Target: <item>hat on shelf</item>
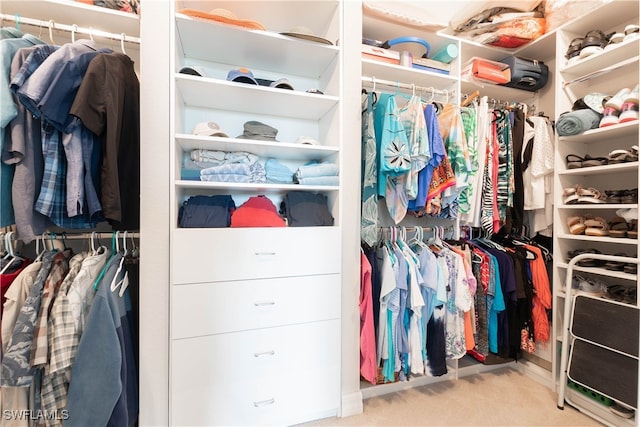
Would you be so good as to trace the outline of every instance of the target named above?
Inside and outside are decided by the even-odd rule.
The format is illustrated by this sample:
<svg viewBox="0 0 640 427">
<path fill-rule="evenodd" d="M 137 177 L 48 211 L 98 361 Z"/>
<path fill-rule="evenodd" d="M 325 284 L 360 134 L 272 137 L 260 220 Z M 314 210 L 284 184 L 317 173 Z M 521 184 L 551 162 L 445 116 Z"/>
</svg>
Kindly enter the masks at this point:
<svg viewBox="0 0 640 427">
<path fill-rule="evenodd" d="M 253 74 L 249 69 L 242 67 L 236 69 L 230 70 L 227 75 L 227 80 L 237 82 L 249 84 L 258 85 L 258 83 Z"/>
<path fill-rule="evenodd" d="M 294 89 L 291 83 L 285 78 L 281 78 L 281 79 L 274 81 L 268 85 L 271 87 L 276 88 L 286 89 L 293 90 L 295 90 Z"/>
<path fill-rule="evenodd" d="M 300 136 L 296 139 L 296 143 L 300 144 L 311 145 L 319 145 L 319 142 L 315 139 L 311 137 L 307 136 Z"/>
<path fill-rule="evenodd" d="M 193 134 L 199 136 L 210 136 L 229 137 L 221 128 L 217 123 L 213 122 L 201 122 L 196 124 L 193 130 Z"/>
<path fill-rule="evenodd" d="M 261 140 L 270 141 L 278 141 L 276 138 L 278 131 L 277 129 L 264 123 L 257 121 L 246 121 L 243 126 L 244 130 L 242 135 L 240 135 L 236 138 L 245 139 Z"/>
<path fill-rule="evenodd" d="M 197 66 L 184 66 L 179 69 L 179 73 L 189 75 L 206 77 L 206 74 L 203 67 Z"/>
<path fill-rule="evenodd" d="M 178 11 L 179 13 L 192 17 L 210 20 L 232 25 L 239 26 L 250 29 L 263 30 L 267 30 L 260 22 L 252 20 L 243 19 L 239 19 L 234 13 L 227 9 L 221 8 L 217 8 L 207 12 L 189 8 L 185 8 Z"/>
<path fill-rule="evenodd" d="M 310 29 L 304 26 L 295 26 L 288 31 L 279 33 L 286 36 L 293 37 L 306 40 L 324 44 L 333 45 L 333 43 L 326 39 L 318 36 L 313 33 Z"/>
</svg>

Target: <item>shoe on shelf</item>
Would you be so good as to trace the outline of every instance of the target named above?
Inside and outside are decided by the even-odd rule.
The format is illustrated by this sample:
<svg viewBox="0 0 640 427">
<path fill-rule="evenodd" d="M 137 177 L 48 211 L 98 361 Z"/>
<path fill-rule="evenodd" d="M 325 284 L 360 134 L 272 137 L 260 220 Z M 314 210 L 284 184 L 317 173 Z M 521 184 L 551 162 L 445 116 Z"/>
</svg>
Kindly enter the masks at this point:
<svg viewBox="0 0 640 427">
<path fill-rule="evenodd" d="M 624 40 L 625 35 L 622 33 L 614 33 L 609 36 L 609 40 L 607 45 L 604 48 L 605 51 L 611 49 L 611 48 L 616 46 Z"/>
<path fill-rule="evenodd" d="M 587 154 L 586 154 L 582 162 L 582 167 L 590 167 L 607 165 L 608 161 L 607 157 L 592 157 L 591 155 Z"/>
<path fill-rule="evenodd" d="M 581 168 L 583 165 L 584 158 L 581 157 L 575 154 L 568 154 L 565 158 L 567 166 L 568 169 L 572 169 Z"/>
<path fill-rule="evenodd" d="M 607 38 L 603 32 L 599 30 L 591 30 L 586 34 L 582 43 L 582 47 L 579 55 L 580 59 L 583 59 L 594 54 L 598 53 L 603 51 L 608 42 Z"/>
<path fill-rule="evenodd" d="M 628 224 L 624 218 L 617 216 L 609 221 L 609 233 L 610 237 L 617 238 L 623 238 L 627 237 Z"/>
<path fill-rule="evenodd" d="M 575 60 L 579 59 L 580 52 L 582 48 L 582 44 L 585 38 L 576 38 L 571 41 L 567 50 L 565 54 L 565 58 L 569 59 L 569 63 L 571 63 L 573 58 L 575 62 Z"/>
<path fill-rule="evenodd" d="M 625 27 L 625 33 L 624 40 L 625 42 L 639 37 L 640 35 L 640 28 L 638 25 L 634 24 L 630 24 Z"/>
<path fill-rule="evenodd" d="M 602 204 L 606 203 L 606 195 L 602 193 L 598 190 L 594 188 L 578 188 L 576 193 L 578 197 L 575 203 L 588 204 Z"/>
<path fill-rule="evenodd" d="M 633 417 L 635 413 L 634 409 L 631 408 L 623 404 L 616 402 L 614 402 L 609 408 L 612 413 L 623 418 L 629 419 Z"/>
<path fill-rule="evenodd" d="M 580 235 L 584 234 L 586 228 L 585 221 L 585 217 L 581 215 L 573 215 L 567 218 L 567 226 L 568 224 L 570 234 L 575 235 Z"/>
<path fill-rule="evenodd" d="M 568 187 L 563 189 L 564 204 L 572 204 L 577 203 L 578 197 L 579 199 L 578 191 L 581 187 L 577 185 L 573 187 Z"/>
<path fill-rule="evenodd" d="M 584 234 L 590 236 L 600 236 L 600 237 L 609 235 L 609 230 L 607 221 L 601 217 L 597 217 L 593 218 L 587 219 L 584 222 L 585 227 Z"/>
<path fill-rule="evenodd" d="M 619 122 L 622 123 L 631 121 L 638 120 L 639 116 L 639 92 L 639 88 L 637 84 L 636 87 L 632 90 L 624 97 L 619 118 Z"/>
<path fill-rule="evenodd" d="M 631 150 L 617 149 L 610 152 L 607 156 L 607 163 L 612 164 L 637 161 L 638 159 L 638 152 L 632 148 Z"/>
<path fill-rule="evenodd" d="M 637 239 L 638 237 L 638 221 L 637 219 L 633 219 L 629 221 L 628 226 L 627 237 Z"/>
<path fill-rule="evenodd" d="M 613 107 L 605 107 L 603 112 L 603 116 L 599 124 L 599 128 L 603 128 L 608 126 L 615 125 L 619 123 L 619 119 L 620 111 Z"/>
<path fill-rule="evenodd" d="M 620 111 L 623 103 L 625 99 L 630 93 L 632 89 L 626 88 L 622 88 L 612 97 L 608 99 L 605 103 L 605 111 L 607 107 L 611 107 L 618 111 Z"/>
</svg>

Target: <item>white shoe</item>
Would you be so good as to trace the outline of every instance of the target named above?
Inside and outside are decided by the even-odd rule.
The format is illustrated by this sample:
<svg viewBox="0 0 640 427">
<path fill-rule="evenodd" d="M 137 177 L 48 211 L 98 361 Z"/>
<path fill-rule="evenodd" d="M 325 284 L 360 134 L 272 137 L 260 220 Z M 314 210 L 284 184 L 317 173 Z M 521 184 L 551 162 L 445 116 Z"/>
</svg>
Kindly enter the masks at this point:
<svg viewBox="0 0 640 427">
<path fill-rule="evenodd" d="M 605 107 L 611 107 L 619 111 L 620 111 L 625 98 L 631 91 L 629 88 L 623 88 L 605 103 Z"/>
</svg>

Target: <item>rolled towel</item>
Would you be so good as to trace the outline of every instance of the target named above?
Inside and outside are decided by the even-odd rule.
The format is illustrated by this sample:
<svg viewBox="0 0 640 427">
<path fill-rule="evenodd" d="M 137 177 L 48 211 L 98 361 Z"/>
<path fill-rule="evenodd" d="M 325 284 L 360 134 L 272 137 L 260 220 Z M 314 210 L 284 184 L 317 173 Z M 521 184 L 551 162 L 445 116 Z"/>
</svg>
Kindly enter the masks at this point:
<svg viewBox="0 0 640 427">
<path fill-rule="evenodd" d="M 587 109 L 582 109 L 562 114 L 556 121 L 556 128 L 559 136 L 567 136 L 580 134 L 590 129 L 598 128 L 602 115 L 589 108 Z"/>
</svg>

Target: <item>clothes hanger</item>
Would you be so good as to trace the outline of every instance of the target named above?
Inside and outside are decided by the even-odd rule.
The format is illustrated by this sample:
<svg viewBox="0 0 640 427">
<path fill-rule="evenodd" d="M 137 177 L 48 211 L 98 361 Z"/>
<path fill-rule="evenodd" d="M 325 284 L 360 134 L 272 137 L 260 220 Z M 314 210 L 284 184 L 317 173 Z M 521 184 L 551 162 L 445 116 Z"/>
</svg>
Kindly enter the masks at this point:
<svg viewBox="0 0 640 427">
<path fill-rule="evenodd" d="M 125 33 L 121 33 L 120 38 L 120 44 L 121 50 L 124 55 L 127 55 L 124 44 L 126 35 Z"/>
<path fill-rule="evenodd" d="M 75 34 L 78 29 L 77 25 L 75 24 L 74 23 L 71 27 L 71 39 L 72 43 L 75 43 Z"/>
<path fill-rule="evenodd" d="M 110 285 L 110 290 L 113 292 L 120 287 L 119 296 L 122 297 L 129 283 L 127 270 L 119 281 L 118 279 L 123 269 L 125 258 L 128 253 L 126 246 L 126 237 L 127 231 L 124 231 L 123 244 L 124 249 L 120 259 L 118 267 Z M 118 243 L 119 231 L 115 232 L 116 249 L 116 253 L 120 252 L 119 244 Z"/>
<path fill-rule="evenodd" d="M 54 45 L 56 44 L 54 39 L 53 36 L 53 30 L 55 27 L 55 23 L 53 20 L 49 20 L 49 39 L 52 45 Z"/>
<path fill-rule="evenodd" d="M 15 261 L 21 262 L 24 261 L 24 258 L 15 253 L 13 245 L 11 241 L 15 232 L 11 231 L 5 235 L 5 245 L 7 248 L 10 257 L 5 265 L 0 272 L 0 274 L 4 274 Z"/>
</svg>

